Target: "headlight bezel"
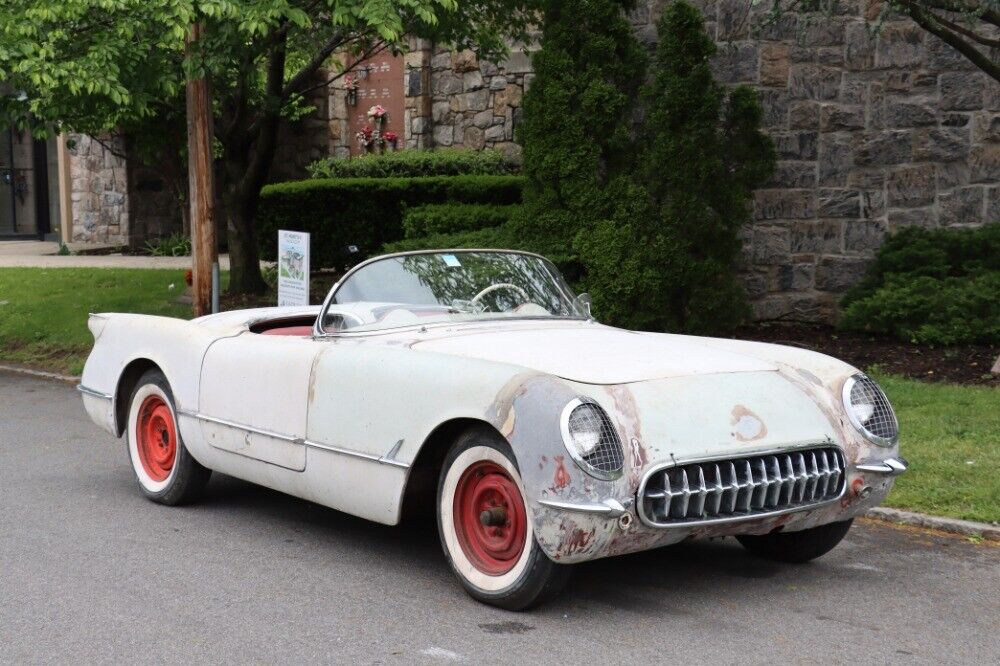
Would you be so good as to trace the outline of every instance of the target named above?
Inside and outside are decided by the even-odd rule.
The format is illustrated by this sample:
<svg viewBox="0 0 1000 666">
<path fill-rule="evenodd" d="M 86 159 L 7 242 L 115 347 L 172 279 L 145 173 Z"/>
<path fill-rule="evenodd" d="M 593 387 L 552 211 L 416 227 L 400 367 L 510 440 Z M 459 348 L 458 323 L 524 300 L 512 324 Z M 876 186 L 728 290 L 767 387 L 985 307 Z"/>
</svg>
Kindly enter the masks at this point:
<svg viewBox="0 0 1000 666">
<path fill-rule="evenodd" d="M 852 425 L 870 442 L 880 447 L 891 448 L 897 445 L 899 440 L 899 423 L 894 409 L 881 387 L 871 378 L 863 372 L 859 372 L 852 375 L 845 380 L 841 394 L 843 407 Z M 891 437 L 879 436 L 867 428 L 865 424 L 872 416 L 862 420 L 856 410 L 851 396 L 854 388 L 860 382 L 869 382 L 869 388 L 877 391 L 879 397 L 884 403 L 891 421 L 893 429 L 895 434 Z M 873 408 L 873 414 L 878 407 Z"/>
<path fill-rule="evenodd" d="M 624 471 L 624 451 L 621 439 L 608 413 L 594 400 L 584 396 L 580 396 L 568 402 L 562 411 L 560 418 L 560 430 L 564 447 L 579 468 L 592 477 L 606 481 L 614 481 L 621 477 Z M 581 408 L 595 410 L 601 423 L 601 437 L 591 453 L 582 453 L 575 444 L 574 434 L 571 430 L 571 420 L 574 413 Z M 601 469 L 591 464 L 587 457 L 595 454 L 604 446 L 612 446 L 617 454 L 618 466 L 613 469 Z M 606 433 L 613 441 L 605 442 L 603 438 Z"/>
</svg>

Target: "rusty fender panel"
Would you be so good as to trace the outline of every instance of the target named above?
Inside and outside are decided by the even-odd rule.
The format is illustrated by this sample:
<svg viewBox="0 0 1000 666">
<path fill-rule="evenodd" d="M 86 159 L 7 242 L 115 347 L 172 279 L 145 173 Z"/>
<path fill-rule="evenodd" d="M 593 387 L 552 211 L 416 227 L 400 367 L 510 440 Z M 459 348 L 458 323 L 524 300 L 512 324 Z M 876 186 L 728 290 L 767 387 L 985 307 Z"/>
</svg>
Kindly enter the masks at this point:
<svg viewBox="0 0 1000 666">
<path fill-rule="evenodd" d="M 595 504 L 612 497 L 624 503 L 630 501 L 627 478 L 609 482 L 596 479 L 584 473 L 571 459 L 562 439 L 559 420 L 566 403 L 581 395 L 564 381 L 546 376 L 537 376 L 507 387 L 487 416 L 492 422 L 499 423 L 501 432 L 509 441 L 517 457 L 538 543 L 548 556 L 558 562 L 578 562 L 605 556 L 609 544 L 619 529 L 617 519 L 551 509 L 537 502 L 541 499 L 586 504 Z"/>
</svg>

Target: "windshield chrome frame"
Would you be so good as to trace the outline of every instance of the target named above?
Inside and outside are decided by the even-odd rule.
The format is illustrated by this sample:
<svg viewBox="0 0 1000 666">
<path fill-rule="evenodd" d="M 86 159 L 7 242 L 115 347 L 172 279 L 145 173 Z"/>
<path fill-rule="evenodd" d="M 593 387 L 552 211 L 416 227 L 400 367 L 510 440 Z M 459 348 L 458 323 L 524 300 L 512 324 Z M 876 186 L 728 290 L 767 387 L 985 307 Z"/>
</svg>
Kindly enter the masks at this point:
<svg viewBox="0 0 1000 666">
<path fill-rule="evenodd" d="M 539 254 L 527 251 L 492 248 L 447 248 L 443 249 L 406 251 L 375 256 L 359 263 L 347 271 L 331 288 L 323 302 L 319 315 L 314 323 L 313 338 L 338 337 L 345 335 L 368 335 L 428 326 L 428 324 L 407 325 L 385 329 L 358 331 L 345 330 L 327 332 L 322 328 L 322 324 L 341 286 L 354 274 L 370 264 L 383 260 L 416 255 L 469 253 L 496 253 L 524 255 L 540 259 L 563 294 L 570 302 L 574 301 L 560 283 L 566 281 L 557 271 L 553 273 L 554 266 L 550 260 Z M 569 321 L 591 321 L 594 317 L 576 316 L 526 316 L 507 319 L 503 321 L 538 319 L 555 319 Z M 496 320 L 486 319 L 463 323 L 478 324 Z M 455 325 L 455 322 L 437 322 L 434 324 Z"/>
</svg>

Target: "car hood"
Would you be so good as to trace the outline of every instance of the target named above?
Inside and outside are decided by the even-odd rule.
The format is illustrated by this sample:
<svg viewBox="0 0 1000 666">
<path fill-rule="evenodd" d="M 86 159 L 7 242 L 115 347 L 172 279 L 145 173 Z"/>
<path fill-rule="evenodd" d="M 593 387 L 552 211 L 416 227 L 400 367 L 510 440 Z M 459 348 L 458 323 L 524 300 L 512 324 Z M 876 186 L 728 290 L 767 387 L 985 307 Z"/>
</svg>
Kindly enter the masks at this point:
<svg viewBox="0 0 1000 666">
<path fill-rule="evenodd" d="M 560 326 L 462 332 L 416 342 L 411 348 L 421 351 L 435 352 L 522 366 L 576 382 L 595 384 L 621 384 L 673 377 L 726 373 L 773 371 L 778 367 L 768 360 L 733 350 L 718 349 L 711 345 L 711 339 L 677 335 L 633 332 L 590 323 L 573 326 Z"/>
</svg>

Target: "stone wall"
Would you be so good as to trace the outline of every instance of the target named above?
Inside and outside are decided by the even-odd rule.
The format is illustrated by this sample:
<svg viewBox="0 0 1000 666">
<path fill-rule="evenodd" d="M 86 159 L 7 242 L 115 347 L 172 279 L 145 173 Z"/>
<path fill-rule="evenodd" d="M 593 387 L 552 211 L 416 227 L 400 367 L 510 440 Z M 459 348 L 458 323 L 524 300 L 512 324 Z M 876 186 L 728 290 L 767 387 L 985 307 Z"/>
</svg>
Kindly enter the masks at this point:
<svg viewBox="0 0 1000 666">
<path fill-rule="evenodd" d="M 128 182 L 124 141 L 120 138 L 109 137 L 98 140 L 87 135 L 73 134 L 69 136 L 68 147 L 72 219 L 71 238 L 73 242 L 118 245 L 127 243 L 129 232 L 129 215 Z"/>
<path fill-rule="evenodd" d="M 1000 220 L 1000 85 L 974 68 L 953 49 L 907 20 L 889 20 L 876 36 L 867 27 L 882 5 L 866 0 L 837 0 L 831 13 L 789 14 L 774 26 L 763 25 L 761 12 L 769 2 L 747 12 L 749 0 L 696 0 L 720 49 L 713 64 L 718 79 L 728 84 L 748 83 L 758 90 L 765 110 L 764 123 L 778 150 L 778 166 L 772 182 L 755 194 L 755 224 L 745 231 L 745 282 L 758 318 L 832 320 L 841 294 L 859 278 L 887 232 L 913 225 L 925 227 L 973 225 Z M 407 139 L 410 146 L 496 147 L 517 150 L 512 142 L 524 89 L 532 79 L 529 56 L 519 50 L 499 66 L 479 62 L 471 55 L 427 48 L 416 62 L 425 63 L 427 86 L 409 86 L 431 109 L 430 118 L 414 116 Z M 656 22 L 664 1 L 641 2 L 631 17 L 638 35 L 653 48 Z"/>
</svg>

